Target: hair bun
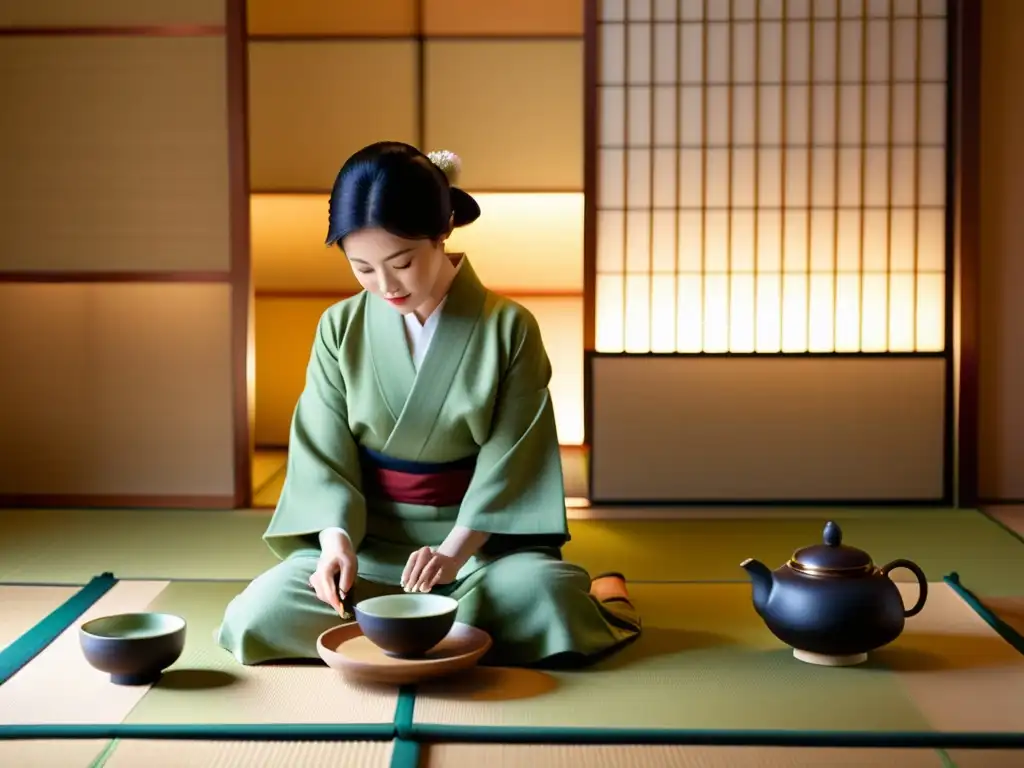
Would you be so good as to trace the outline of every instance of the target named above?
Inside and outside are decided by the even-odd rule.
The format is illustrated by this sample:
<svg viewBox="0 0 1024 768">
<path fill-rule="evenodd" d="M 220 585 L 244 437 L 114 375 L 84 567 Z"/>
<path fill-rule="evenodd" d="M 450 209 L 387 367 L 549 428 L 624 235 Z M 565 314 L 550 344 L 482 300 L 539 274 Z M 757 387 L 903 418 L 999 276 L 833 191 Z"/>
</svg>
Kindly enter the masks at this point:
<svg viewBox="0 0 1024 768">
<path fill-rule="evenodd" d="M 456 154 L 447 150 L 440 150 L 428 153 L 427 158 L 443 172 L 451 186 L 457 186 L 462 165 L 461 158 Z"/>
<path fill-rule="evenodd" d="M 460 188 L 456 187 L 452 187 L 451 192 L 452 198 L 454 226 L 459 227 L 465 226 L 475 221 L 480 216 L 481 212 L 479 205 L 473 197 Z"/>
</svg>

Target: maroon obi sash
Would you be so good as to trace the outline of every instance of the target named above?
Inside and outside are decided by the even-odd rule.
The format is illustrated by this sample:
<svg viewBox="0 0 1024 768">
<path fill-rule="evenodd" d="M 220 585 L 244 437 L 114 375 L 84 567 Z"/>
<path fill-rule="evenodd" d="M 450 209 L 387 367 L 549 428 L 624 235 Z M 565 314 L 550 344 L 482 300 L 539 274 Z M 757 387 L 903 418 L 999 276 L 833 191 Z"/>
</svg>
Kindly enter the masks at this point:
<svg viewBox="0 0 1024 768">
<path fill-rule="evenodd" d="M 468 490 L 475 466 L 476 458 L 472 456 L 454 462 L 440 463 L 428 463 L 396 459 L 361 446 L 360 454 L 365 495 L 395 502 L 439 507 L 459 505 Z"/>
</svg>

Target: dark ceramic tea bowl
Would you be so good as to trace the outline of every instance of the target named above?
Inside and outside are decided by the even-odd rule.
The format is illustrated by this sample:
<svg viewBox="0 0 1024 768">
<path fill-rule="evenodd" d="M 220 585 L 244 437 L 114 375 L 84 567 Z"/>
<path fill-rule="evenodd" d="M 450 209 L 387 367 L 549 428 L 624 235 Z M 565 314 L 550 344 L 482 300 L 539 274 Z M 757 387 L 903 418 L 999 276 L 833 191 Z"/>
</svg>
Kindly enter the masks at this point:
<svg viewBox="0 0 1024 768">
<path fill-rule="evenodd" d="M 405 593 L 375 597 L 356 603 L 354 610 L 357 622 L 364 635 L 387 655 L 402 658 L 412 658 L 421 657 L 445 638 L 454 626 L 458 602 L 453 598 L 427 593 Z"/>
<path fill-rule="evenodd" d="M 111 682 L 118 685 L 149 685 L 160 679 L 164 670 L 177 661 L 183 651 L 186 634 L 186 621 L 180 616 L 162 613 L 128 613 L 97 618 L 82 624 L 79 631 L 80 642 L 85 657 L 91 666 L 110 675 Z"/>
</svg>

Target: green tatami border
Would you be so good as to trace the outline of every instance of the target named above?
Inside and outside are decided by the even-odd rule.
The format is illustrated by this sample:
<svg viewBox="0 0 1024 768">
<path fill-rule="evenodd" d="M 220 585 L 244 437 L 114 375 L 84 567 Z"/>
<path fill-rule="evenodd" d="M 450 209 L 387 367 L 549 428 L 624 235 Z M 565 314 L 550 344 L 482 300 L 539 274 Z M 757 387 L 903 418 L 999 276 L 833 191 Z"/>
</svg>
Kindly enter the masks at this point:
<svg viewBox="0 0 1024 768">
<path fill-rule="evenodd" d="M 405 737 L 413 728 L 416 690 L 414 685 L 404 686 L 400 689 L 399 698 L 394 720 L 395 736 L 390 768 L 418 768 L 420 761 L 420 742 L 414 739 Z"/>
<path fill-rule="evenodd" d="M 997 614 L 987 607 L 979 597 L 962 584 L 958 573 L 953 572 L 942 578 L 944 582 L 949 585 L 958 596 L 1003 639 L 1020 653 L 1024 655 L 1024 637 L 1011 626 L 999 618 Z"/>
<path fill-rule="evenodd" d="M 1024 733 L 903 732 L 732 730 L 541 728 L 478 726 L 422 725 L 397 733 L 394 724 L 361 725 L 301 724 L 176 724 L 172 725 L 120 724 L 100 725 L 65 725 L 0 726 L 0 740 L 101 740 L 276 741 L 396 741 L 396 754 L 392 761 L 392 768 L 405 768 L 422 744 L 445 743 L 568 745 L 770 746 L 793 747 L 984 749 L 1024 749 Z"/>
<path fill-rule="evenodd" d="M 483 726 L 416 725 L 403 738 L 423 744 L 436 743 L 518 744 L 541 745 L 627 745 L 710 746 L 885 748 L 979 749 L 1024 749 L 1024 733 L 1008 732 L 965 733 L 959 732 L 788 731 L 778 730 L 727 730 L 554 728 L 538 728 Z"/>
<path fill-rule="evenodd" d="M 394 724 L 295 724 L 273 723 L 221 724 L 68 724 L 0 725 L 0 740 L 166 740 L 211 741 L 388 741 L 394 739 L 395 729 Z"/>
<path fill-rule="evenodd" d="M 421 745 L 419 742 L 405 739 L 396 738 L 393 742 L 393 748 L 390 764 L 390 768 L 419 768 L 421 755 Z"/>
<path fill-rule="evenodd" d="M 106 572 L 95 577 L 8 646 L 0 652 L 0 686 L 34 659 L 108 592 L 118 582 L 112 573 Z"/>
</svg>

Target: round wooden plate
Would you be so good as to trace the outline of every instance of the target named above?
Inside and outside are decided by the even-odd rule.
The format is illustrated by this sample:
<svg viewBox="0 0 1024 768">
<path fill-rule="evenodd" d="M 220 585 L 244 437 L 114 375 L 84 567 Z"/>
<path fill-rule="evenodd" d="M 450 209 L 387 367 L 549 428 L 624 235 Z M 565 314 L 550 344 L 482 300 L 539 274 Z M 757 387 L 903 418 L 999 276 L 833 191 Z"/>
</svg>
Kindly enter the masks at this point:
<svg viewBox="0 0 1024 768">
<path fill-rule="evenodd" d="M 317 640 L 317 651 L 327 665 L 356 680 L 374 683 L 409 684 L 456 673 L 475 666 L 492 645 L 492 638 L 482 630 L 457 622 L 447 636 L 422 658 L 408 659 L 390 657 L 363 635 L 358 623 L 353 622 L 328 629 Z"/>
</svg>

